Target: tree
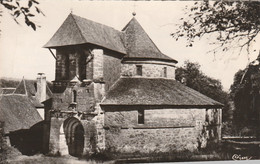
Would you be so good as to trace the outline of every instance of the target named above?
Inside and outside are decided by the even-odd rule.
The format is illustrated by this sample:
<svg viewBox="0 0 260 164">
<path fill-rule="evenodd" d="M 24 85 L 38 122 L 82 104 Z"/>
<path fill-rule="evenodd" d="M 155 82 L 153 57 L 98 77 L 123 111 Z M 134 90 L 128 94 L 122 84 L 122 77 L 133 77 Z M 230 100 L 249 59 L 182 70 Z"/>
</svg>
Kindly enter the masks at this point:
<svg viewBox="0 0 260 164">
<path fill-rule="evenodd" d="M 36 12 L 36 13 L 44 15 L 44 14 L 40 9 L 38 6 L 39 4 L 38 0 L 22 0 L 24 1 L 18 0 L 0 0 L 0 5 L 2 6 L 9 11 L 16 23 L 19 24 L 19 22 L 20 21 L 16 20 L 22 16 L 24 17 L 24 22 L 25 22 L 27 26 L 29 26 L 34 30 L 36 30 L 36 26 L 34 22 L 32 21 L 32 17 L 36 16 L 35 15 L 34 13 Z M 1 14 L 0 16 L 2 16 L 1 12 L 0 14 Z"/>
<path fill-rule="evenodd" d="M 232 48 L 237 48 L 240 50 L 239 53 L 245 48 L 249 54 L 252 42 L 256 42 L 255 38 L 259 35 L 260 27 L 260 1 L 218 1 L 210 2 L 208 0 L 201 2 L 195 2 L 191 8 L 186 7 L 186 14 L 187 18 L 181 18 L 182 23 L 179 27 L 177 31 L 171 34 L 176 40 L 183 37 L 187 39 L 187 46 L 193 46 L 195 38 L 200 38 L 214 33 L 215 38 L 217 38 L 210 43 L 217 45 L 215 49 L 211 50 L 215 53 L 220 50 L 224 51 L 228 51 Z"/>
<path fill-rule="evenodd" d="M 259 58 L 254 61 L 250 63 L 248 67 L 243 70 L 239 70 L 235 75 L 233 84 L 231 85 L 230 92 L 231 99 L 234 101 L 235 108 L 234 115 L 234 121 L 235 125 L 241 127 L 241 128 L 250 126 L 253 127 L 258 127 L 260 122 L 260 55 L 259 53 Z M 258 137 L 260 136 L 258 133 Z"/>
<path fill-rule="evenodd" d="M 222 85 L 220 81 L 213 78 L 209 77 L 202 73 L 200 69 L 200 65 L 197 63 L 193 63 L 189 61 L 185 61 L 184 66 L 176 69 L 176 80 L 186 84 L 189 87 L 215 100 L 220 102 L 220 103 L 224 104 L 223 113 L 223 120 L 226 121 L 230 118 L 229 114 L 228 95 L 223 89 Z"/>
</svg>

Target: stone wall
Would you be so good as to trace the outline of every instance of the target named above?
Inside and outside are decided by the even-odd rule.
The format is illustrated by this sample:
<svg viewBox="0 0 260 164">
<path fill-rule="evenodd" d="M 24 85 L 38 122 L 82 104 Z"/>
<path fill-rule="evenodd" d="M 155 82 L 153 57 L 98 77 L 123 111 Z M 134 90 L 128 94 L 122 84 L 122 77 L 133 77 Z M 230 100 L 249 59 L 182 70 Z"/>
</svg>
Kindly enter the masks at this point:
<svg viewBox="0 0 260 164">
<path fill-rule="evenodd" d="M 120 78 L 121 66 L 121 59 L 123 56 L 115 52 L 106 50 L 107 51 L 104 51 L 104 70 L 104 76 L 103 74 L 105 85 L 105 91 L 108 91 L 109 89 L 115 82 L 117 80 Z"/>
<path fill-rule="evenodd" d="M 57 49 L 56 74 L 56 80 L 54 83 L 54 93 L 61 93 L 54 96 L 54 109 L 62 110 L 67 109 L 72 101 L 72 95 L 73 90 L 77 90 L 77 109 L 81 111 L 89 110 L 89 108 L 94 108 L 96 102 L 100 102 L 103 97 L 105 93 L 120 77 L 121 63 L 121 59 L 123 56 L 118 53 L 112 51 L 94 48 L 95 47 L 81 46 L 74 46 L 67 48 L 61 48 Z M 81 84 L 77 87 L 71 87 L 69 81 L 77 75 L 80 81 L 87 80 L 89 81 L 87 85 L 81 85 Z"/>
<path fill-rule="evenodd" d="M 149 63 L 145 62 L 145 63 L 140 62 L 140 63 L 137 62 L 136 64 L 132 63 L 123 63 L 121 67 L 122 67 L 121 75 L 124 76 L 137 76 L 136 66 L 138 65 L 142 65 L 142 75 L 143 77 L 158 78 L 165 78 L 175 79 L 175 67 L 172 65 L 168 65 L 165 63 Z M 164 75 L 164 68 L 168 69 L 167 70 L 166 73 L 166 77 Z"/>
<path fill-rule="evenodd" d="M 209 136 L 205 135 L 211 128 L 206 122 L 206 116 L 207 118 L 206 109 L 170 109 L 148 108 L 144 109 L 144 124 L 138 124 L 138 107 L 121 107 L 121 110 L 117 107 L 113 109 L 113 107 L 102 107 L 105 112 L 104 124 L 105 132 L 105 141 L 106 149 L 113 152 L 128 153 L 138 152 L 143 153 L 179 151 L 186 150 L 193 151 L 206 146 Z M 208 112 L 213 109 L 207 109 Z M 218 116 L 219 112 L 214 114 Z M 219 136 L 215 136 L 216 139 Z"/>
<path fill-rule="evenodd" d="M 143 129 L 111 129 L 105 131 L 106 139 L 106 148 L 112 152 L 127 153 L 131 153 L 138 152 L 147 154 L 148 153 L 170 152 L 177 151 L 188 150 L 192 151 L 196 150 L 198 145 L 197 140 L 197 136 L 196 136 L 194 128 L 190 127 L 188 128 L 173 128 Z"/>
<path fill-rule="evenodd" d="M 94 95 L 94 84 L 92 81 L 91 84 L 84 86 L 81 87 L 81 84 L 78 84 L 74 86 L 68 87 L 67 87 L 63 93 L 54 93 L 53 96 L 53 109 L 56 110 L 64 111 L 69 110 L 70 106 L 73 101 L 73 91 L 76 91 L 76 98 L 77 96 L 76 104 L 77 102 L 76 109 L 74 110 L 79 111 L 86 112 L 90 112 L 94 111 L 94 109 L 96 101 Z"/>
<path fill-rule="evenodd" d="M 90 153 L 92 153 L 96 151 L 96 145 L 97 141 L 96 136 L 97 136 L 96 125 L 95 120 L 91 119 L 82 119 L 79 117 L 75 115 L 75 118 L 74 116 L 70 117 L 52 117 L 51 119 L 51 123 L 49 147 L 49 154 L 56 155 L 67 155 L 68 153 L 68 145 L 66 142 L 66 135 L 68 135 L 64 133 L 64 123 L 69 119 L 78 119 L 82 125 L 84 129 L 84 147 L 83 154 L 81 155 L 86 155 Z"/>
<path fill-rule="evenodd" d="M 101 49 L 96 49 L 92 50 L 92 52 L 93 56 L 94 54 L 93 63 L 93 79 L 99 79 L 103 78 L 104 73 L 103 72 L 103 50 Z"/>
</svg>

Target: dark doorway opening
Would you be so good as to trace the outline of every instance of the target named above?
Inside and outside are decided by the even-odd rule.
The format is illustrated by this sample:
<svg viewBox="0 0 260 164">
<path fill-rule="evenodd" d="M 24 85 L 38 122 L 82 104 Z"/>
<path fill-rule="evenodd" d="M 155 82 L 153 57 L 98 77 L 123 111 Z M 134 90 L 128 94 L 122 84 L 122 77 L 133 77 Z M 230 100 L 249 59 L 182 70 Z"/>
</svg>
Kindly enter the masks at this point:
<svg viewBox="0 0 260 164">
<path fill-rule="evenodd" d="M 65 121 L 64 126 L 64 130 L 66 138 L 66 140 L 68 147 L 69 154 L 76 157 L 81 157 L 83 153 L 84 147 L 84 129 L 81 123 L 78 119 L 74 118 L 70 118 L 70 119 Z"/>
</svg>

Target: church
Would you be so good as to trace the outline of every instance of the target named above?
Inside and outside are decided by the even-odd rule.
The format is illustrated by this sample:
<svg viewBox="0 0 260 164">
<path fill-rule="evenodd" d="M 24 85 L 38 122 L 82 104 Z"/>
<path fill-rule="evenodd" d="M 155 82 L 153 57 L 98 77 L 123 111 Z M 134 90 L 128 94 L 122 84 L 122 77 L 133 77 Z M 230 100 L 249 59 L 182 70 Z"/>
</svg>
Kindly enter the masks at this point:
<svg viewBox="0 0 260 164">
<path fill-rule="evenodd" d="M 48 123 L 49 129 L 45 142 L 49 145 L 46 151 L 51 154 L 68 155 L 79 157 L 96 152 L 107 151 L 117 154 L 131 154 L 135 153 L 146 154 L 157 152 L 175 152 L 188 150 L 192 152 L 205 147 L 210 143 L 217 143 L 221 138 L 222 104 L 194 90 L 175 80 L 176 60 L 162 53 L 147 34 L 134 16 L 121 31 L 113 28 L 75 15 L 70 13 L 66 19 L 54 35 L 43 47 L 49 49 L 56 61 L 55 78 L 53 82 L 53 94 L 52 98 L 43 102 L 47 113 L 45 119 Z"/>
</svg>

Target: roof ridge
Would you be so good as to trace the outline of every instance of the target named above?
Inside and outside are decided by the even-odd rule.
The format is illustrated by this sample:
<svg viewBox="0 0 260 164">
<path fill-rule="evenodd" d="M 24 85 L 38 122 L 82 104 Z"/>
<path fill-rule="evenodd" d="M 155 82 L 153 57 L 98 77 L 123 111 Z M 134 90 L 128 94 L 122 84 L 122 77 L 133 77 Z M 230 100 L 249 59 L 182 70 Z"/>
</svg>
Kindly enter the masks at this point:
<svg viewBox="0 0 260 164">
<path fill-rule="evenodd" d="M 105 26 L 112 29 L 117 31 L 121 33 L 123 32 L 119 30 L 114 28 L 115 27 L 113 27 L 100 23 L 87 18 L 83 17 L 73 14 L 70 14 L 73 16 L 74 20 L 75 20 L 74 16 L 79 17 L 79 18 L 87 20 L 92 22 L 93 23 L 98 24 L 102 26 Z"/>
<path fill-rule="evenodd" d="M 127 28 L 131 21 L 135 19 L 135 17 L 133 17 L 124 27 L 121 31 L 123 31 Z"/>
<path fill-rule="evenodd" d="M 76 26 L 80 33 L 80 35 L 83 39 L 86 43 L 86 40 L 82 33 L 82 32 L 77 23 L 74 17 L 75 16 L 77 16 L 72 14 L 72 13 L 69 14 L 72 16 L 73 20 L 76 25 Z"/>
<path fill-rule="evenodd" d="M 135 17 L 134 16 L 124 28 L 123 30 L 127 28 L 127 27 L 130 23 L 132 21 L 136 21 L 136 22 L 134 25 L 135 27 L 136 23 L 140 26 L 144 32 L 143 34 L 145 34 L 155 47 L 161 54 L 162 52 L 160 50 L 153 41 L 144 29 L 142 25 L 139 23 Z"/>
<path fill-rule="evenodd" d="M 22 79 L 24 83 L 25 91 L 25 95 L 28 96 L 27 87 L 25 83 L 25 80 L 23 76 L 23 79 Z"/>
<path fill-rule="evenodd" d="M 100 103 L 102 103 L 106 98 L 108 92 L 113 89 L 120 80 L 120 79 L 124 77 L 119 77 L 112 85 L 106 93 Z"/>
</svg>

